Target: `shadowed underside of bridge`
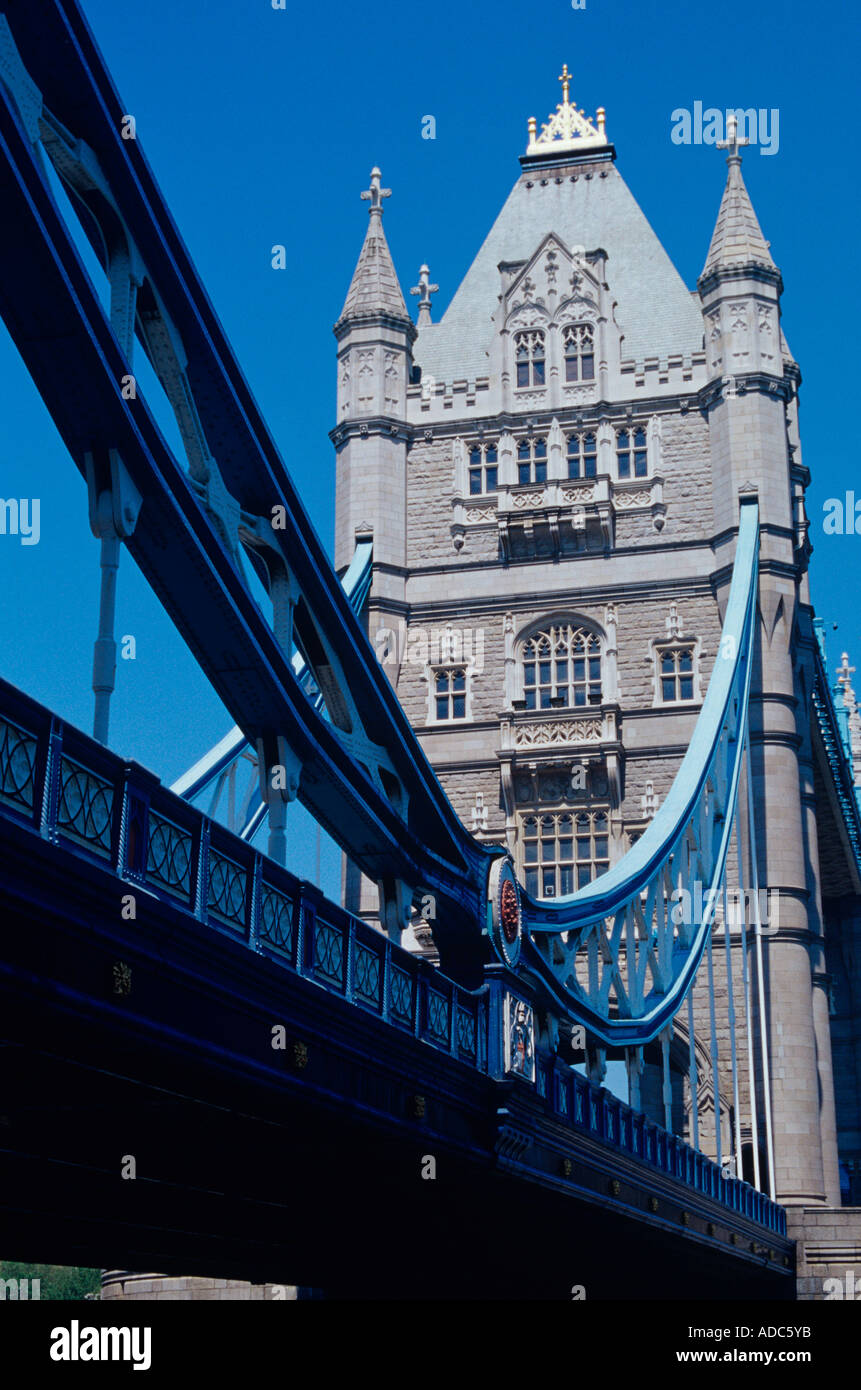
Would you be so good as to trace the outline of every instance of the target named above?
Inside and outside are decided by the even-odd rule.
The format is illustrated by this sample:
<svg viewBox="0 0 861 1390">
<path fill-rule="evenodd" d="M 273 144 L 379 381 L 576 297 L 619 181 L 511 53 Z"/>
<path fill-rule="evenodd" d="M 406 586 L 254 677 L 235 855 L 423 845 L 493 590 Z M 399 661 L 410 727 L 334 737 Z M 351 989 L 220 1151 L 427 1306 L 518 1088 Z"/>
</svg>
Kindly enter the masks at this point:
<svg viewBox="0 0 861 1390">
<path fill-rule="evenodd" d="M 314 1286 L 335 1297 L 569 1298 L 576 1284 L 591 1298 L 792 1297 L 793 1246 L 783 1238 L 599 1140 L 573 1131 L 518 1080 L 497 1081 L 297 976 L 160 901 L 150 902 L 146 930 L 120 920 L 120 882 L 106 899 L 102 871 L 72 852 L 7 823 L 0 847 L 0 871 L 7 886 L 0 985 L 4 1088 L 0 1132 L 0 1205 L 5 1258 L 213 1275 Z M 286 1048 L 272 1050 L 272 1027 L 286 1029 Z M 420 1176 L 426 1155 L 436 1158 L 436 1179 Z M 120 1176 L 128 1155 L 136 1159 L 135 1179 Z"/>
</svg>

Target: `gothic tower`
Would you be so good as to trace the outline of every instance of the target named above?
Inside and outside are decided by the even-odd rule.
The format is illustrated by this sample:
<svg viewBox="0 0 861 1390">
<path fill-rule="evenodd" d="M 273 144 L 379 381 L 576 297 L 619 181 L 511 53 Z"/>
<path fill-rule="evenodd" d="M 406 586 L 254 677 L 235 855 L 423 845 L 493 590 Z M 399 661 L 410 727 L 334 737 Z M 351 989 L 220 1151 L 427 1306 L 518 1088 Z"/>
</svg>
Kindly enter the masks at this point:
<svg viewBox="0 0 861 1390">
<path fill-rule="evenodd" d="M 836 775 L 814 717 L 821 671 L 806 570 L 810 552 L 798 415 L 799 372 L 780 328 L 781 278 L 744 186 L 735 117 L 727 120 L 727 182 L 697 293 L 686 288 L 620 175 L 601 108 L 593 122 L 570 101 L 566 66 L 561 103 L 540 132 L 532 119 L 517 181 L 441 320 L 432 322 L 428 265 L 420 271 L 418 329 L 411 329 L 382 232 L 379 180 L 372 180 L 369 236 L 339 325 L 338 564 L 348 564 L 357 536 L 374 530 L 374 574 L 368 616 L 369 636 L 386 658 L 396 616 L 408 629 L 388 668 L 404 707 L 458 814 L 480 839 L 508 845 L 528 892 L 546 898 L 571 893 L 618 861 L 642 833 L 666 794 L 692 736 L 719 646 L 743 496 L 757 494 L 761 525 L 759 615 L 749 748 L 757 848 L 744 839 L 735 886 L 744 891 L 757 875 L 780 909 L 762 944 L 766 1027 L 750 1022 L 751 1081 L 739 1094 L 745 1171 L 795 1211 L 800 1232 L 840 1204 L 837 1131 L 851 1147 L 861 1130 L 858 1097 L 847 1087 L 842 1121 L 835 1112 L 826 954 L 831 895 L 839 893 L 845 940 L 858 931 L 858 865 L 838 853 L 823 879 L 819 844 Z M 685 1133 L 692 1124 L 684 1019 L 629 1072 L 632 1100 Z M 694 1044 L 712 1114 L 698 1113 L 700 1147 L 729 1153 L 733 1102 L 726 1061 L 708 1055 L 709 1004 L 701 982 L 694 994 Z M 718 963 L 717 1032 L 746 1015 L 736 966 L 732 999 Z M 405 398 L 384 395 L 386 370 L 404 383 Z M 592 1078 L 601 1079 L 607 1061 L 599 1049 L 588 1054 Z M 726 924 L 736 961 L 744 947 Z M 851 1028 L 844 1046 L 855 1067 Z"/>
<path fill-rule="evenodd" d="M 330 434 L 336 449 L 336 521 L 335 564 L 340 572 L 350 564 L 357 543 L 371 541 L 374 558 L 373 582 L 363 615 L 370 635 L 393 682 L 397 683 L 400 654 L 399 634 L 405 630 L 407 443 L 406 396 L 413 369 L 411 350 L 418 333 L 408 313 L 383 229 L 383 202 L 392 192 L 381 187 L 380 169 L 372 169 L 370 188 L 360 194 L 370 205 L 367 233 L 342 311 L 333 329 L 338 343 L 337 422 Z M 344 859 L 343 903 L 352 910 L 375 914 L 377 906 L 377 888 L 363 881 L 354 866 Z"/>
<path fill-rule="evenodd" d="M 412 371 L 411 349 L 418 333 L 408 314 L 383 229 L 383 201 L 391 191 L 380 187 L 380 169 L 372 170 L 370 189 L 360 195 L 370 203 L 367 233 L 341 314 L 334 327 L 338 350 L 337 423 L 332 433 L 337 453 L 335 566 L 340 570 L 349 565 L 357 539 L 374 539 L 375 579 L 371 601 L 372 627 L 383 626 L 383 615 L 403 618 L 406 556 L 406 462 L 407 448 L 406 397 Z"/>
<path fill-rule="evenodd" d="M 813 635 L 807 569 L 808 546 L 804 510 L 804 477 L 790 447 L 790 434 L 796 432 L 799 374 L 780 331 L 781 277 L 761 232 L 742 177 L 740 146 L 733 118 L 728 131 L 728 178 L 699 287 L 705 322 L 709 387 L 704 395 L 712 470 L 714 559 L 725 557 L 726 570 L 715 574 L 719 604 L 728 592 L 731 539 L 741 490 L 754 486 L 759 498 L 761 533 L 759 601 L 759 667 L 754 676 L 750 716 L 752 776 L 761 876 L 780 900 L 780 924 L 767 940 L 769 992 L 781 1007 L 771 1012 L 770 1044 L 776 1182 L 781 1201 L 801 1205 L 822 1200 L 840 1204 L 830 1040 L 824 978 L 823 926 L 818 895 L 818 850 L 808 709 L 812 678 Z"/>
</svg>

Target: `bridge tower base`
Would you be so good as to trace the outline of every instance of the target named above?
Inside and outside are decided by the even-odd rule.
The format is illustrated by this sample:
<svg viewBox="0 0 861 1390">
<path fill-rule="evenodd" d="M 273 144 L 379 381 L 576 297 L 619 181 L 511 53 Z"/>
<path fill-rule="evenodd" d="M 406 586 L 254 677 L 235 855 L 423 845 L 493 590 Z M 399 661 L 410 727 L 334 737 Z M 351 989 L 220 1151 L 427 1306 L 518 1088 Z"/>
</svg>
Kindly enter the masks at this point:
<svg viewBox="0 0 861 1390">
<path fill-rule="evenodd" d="M 846 1300 L 861 1301 L 861 1207 L 816 1206 L 787 1209 L 788 1235 L 797 1242 L 797 1301 Z"/>
<path fill-rule="evenodd" d="M 254 1284 L 244 1281 L 192 1276 L 170 1276 L 154 1273 L 133 1273 L 122 1270 L 107 1270 L 102 1272 L 101 1300 L 180 1301 L 213 1301 L 217 1300 L 246 1301 L 282 1300 L 295 1301 L 309 1296 L 309 1292 L 294 1285 L 272 1284 Z"/>
</svg>

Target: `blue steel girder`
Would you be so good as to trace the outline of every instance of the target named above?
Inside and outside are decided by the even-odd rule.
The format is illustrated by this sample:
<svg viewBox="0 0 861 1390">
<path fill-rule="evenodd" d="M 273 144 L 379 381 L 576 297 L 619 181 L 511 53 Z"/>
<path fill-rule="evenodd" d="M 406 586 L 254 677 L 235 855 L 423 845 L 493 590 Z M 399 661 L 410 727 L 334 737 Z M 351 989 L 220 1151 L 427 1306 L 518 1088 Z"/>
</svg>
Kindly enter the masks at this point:
<svg viewBox="0 0 861 1390">
<path fill-rule="evenodd" d="M 222 740 L 173 783 L 171 789 L 177 794 L 191 800 L 215 784 L 214 801 L 217 801 L 225 780 L 244 758 L 256 759 L 242 730 L 236 725 Z M 372 573 L 373 546 L 370 541 L 357 544 L 353 559 L 342 578 L 342 585 L 356 614 L 361 612 L 370 588 Z M 258 777 L 257 788 L 249 799 L 241 832 L 242 838 L 250 841 L 265 819 L 269 809 L 261 796 Z M 293 656 L 292 663 L 297 679 L 314 703 L 316 710 L 322 710 L 325 701 L 299 652 Z"/>
<path fill-rule="evenodd" d="M 48 0 L 37 7 L 10 3 L 5 12 L 23 64 L 52 118 L 91 150 L 141 268 L 143 300 L 149 288 L 181 341 L 188 383 L 205 438 L 217 441 L 218 469 L 224 486 L 246 516 L 269 519 L 275 506 L 284 506 L 290 525 L 270 533 L 296 586 L 295 638 L 322 686 L 331 667 L 360 722 L 359 750 L 367 749 L 366 730 L 385 730 L 384 762 L 394 775 L 389 795 L 345 745 L 348 741 L 317 711 L 299 687 L 289 659 L 252 597 L 223 533 L 202 506 L 193 481 L 176 461 L 141 395 L 124 400 L 120 384 L 132 369 L 107 318 L 60 215 L 12 95 L 0 83 L 0 148 L 6 260 L 16 274 L 4 277 L 0 300 L 7 325 L 76 465 L 83 474 L 88 455 L 103 462 L 114 448 L 145 501 L 128 548 L 246 737 L 274 750 L 280 734 L 302 765 L 299 796 L 319 821 L 371 879 L 397 878 L 438 895 L 437 930 L 477 936 L 483 921 L 488 866 L 495 852 L 477 844 L 461 825 L 428 763 L 323 550 L 262 419 L 135 139 L 122 140 L 123 109 L 78 6 Z"/>
</svg>

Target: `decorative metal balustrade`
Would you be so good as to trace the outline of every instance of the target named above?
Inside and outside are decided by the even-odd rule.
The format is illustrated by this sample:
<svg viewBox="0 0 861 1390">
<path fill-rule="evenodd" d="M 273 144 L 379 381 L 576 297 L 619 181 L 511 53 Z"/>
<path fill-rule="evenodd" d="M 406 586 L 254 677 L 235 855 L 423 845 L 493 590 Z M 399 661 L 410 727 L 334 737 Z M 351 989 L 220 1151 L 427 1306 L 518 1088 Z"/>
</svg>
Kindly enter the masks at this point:
<svg viewBox="0 0 861 1390">
<path fill-rule="evenodd" d="M 781 1236 L 786 1232 L 784 1209 L 742 1181 L 723 1176 L 715 1163 L 555 1057 L 540 1055 L 518 1060 L 512 1045 L 512 1021 L 521 1015 L 532 1024 L 532 1007 L 524 981 L 498 966 L 479 990 L 466 990 L 424 960 L 395 945 L 380 932 L 326 899 L 316 887 L 300 880 L 176 796 L 138 765 L 125 762 L 0 680 L 0 821 L 12 819 L 133 888 L 137 884 L 189 919 L 243 944 L 277 968 L 288 970 L 476 1072 L 529 1088 L 561 1131 L 588 1135 Z"/>
<path fill-rule="evenodd" d="M 620 1152 L 650 1165 L 696 1191 L 765 1226 L 778 1235 L 786 1235 L 785 1211 L 764 1193 L 743 1182 L 723 1175 L 720 1167 L 710 1159 L 603 1088 L 598 1088 L 579 1072 L 561 1066 L 556 1059 L 539 1059 L 537 1066 L 537 1090 L 548 1102 L 555 1114 L 576 1129 L 611 1145 Z"/>
<path fill-rule="evenodd" d="M 0 721 L 0 796 L 12 803 L 32 810 L 34 803 L 34 782 L 36 742 L 24 729 L 5 721 Z"/>
</svg>

